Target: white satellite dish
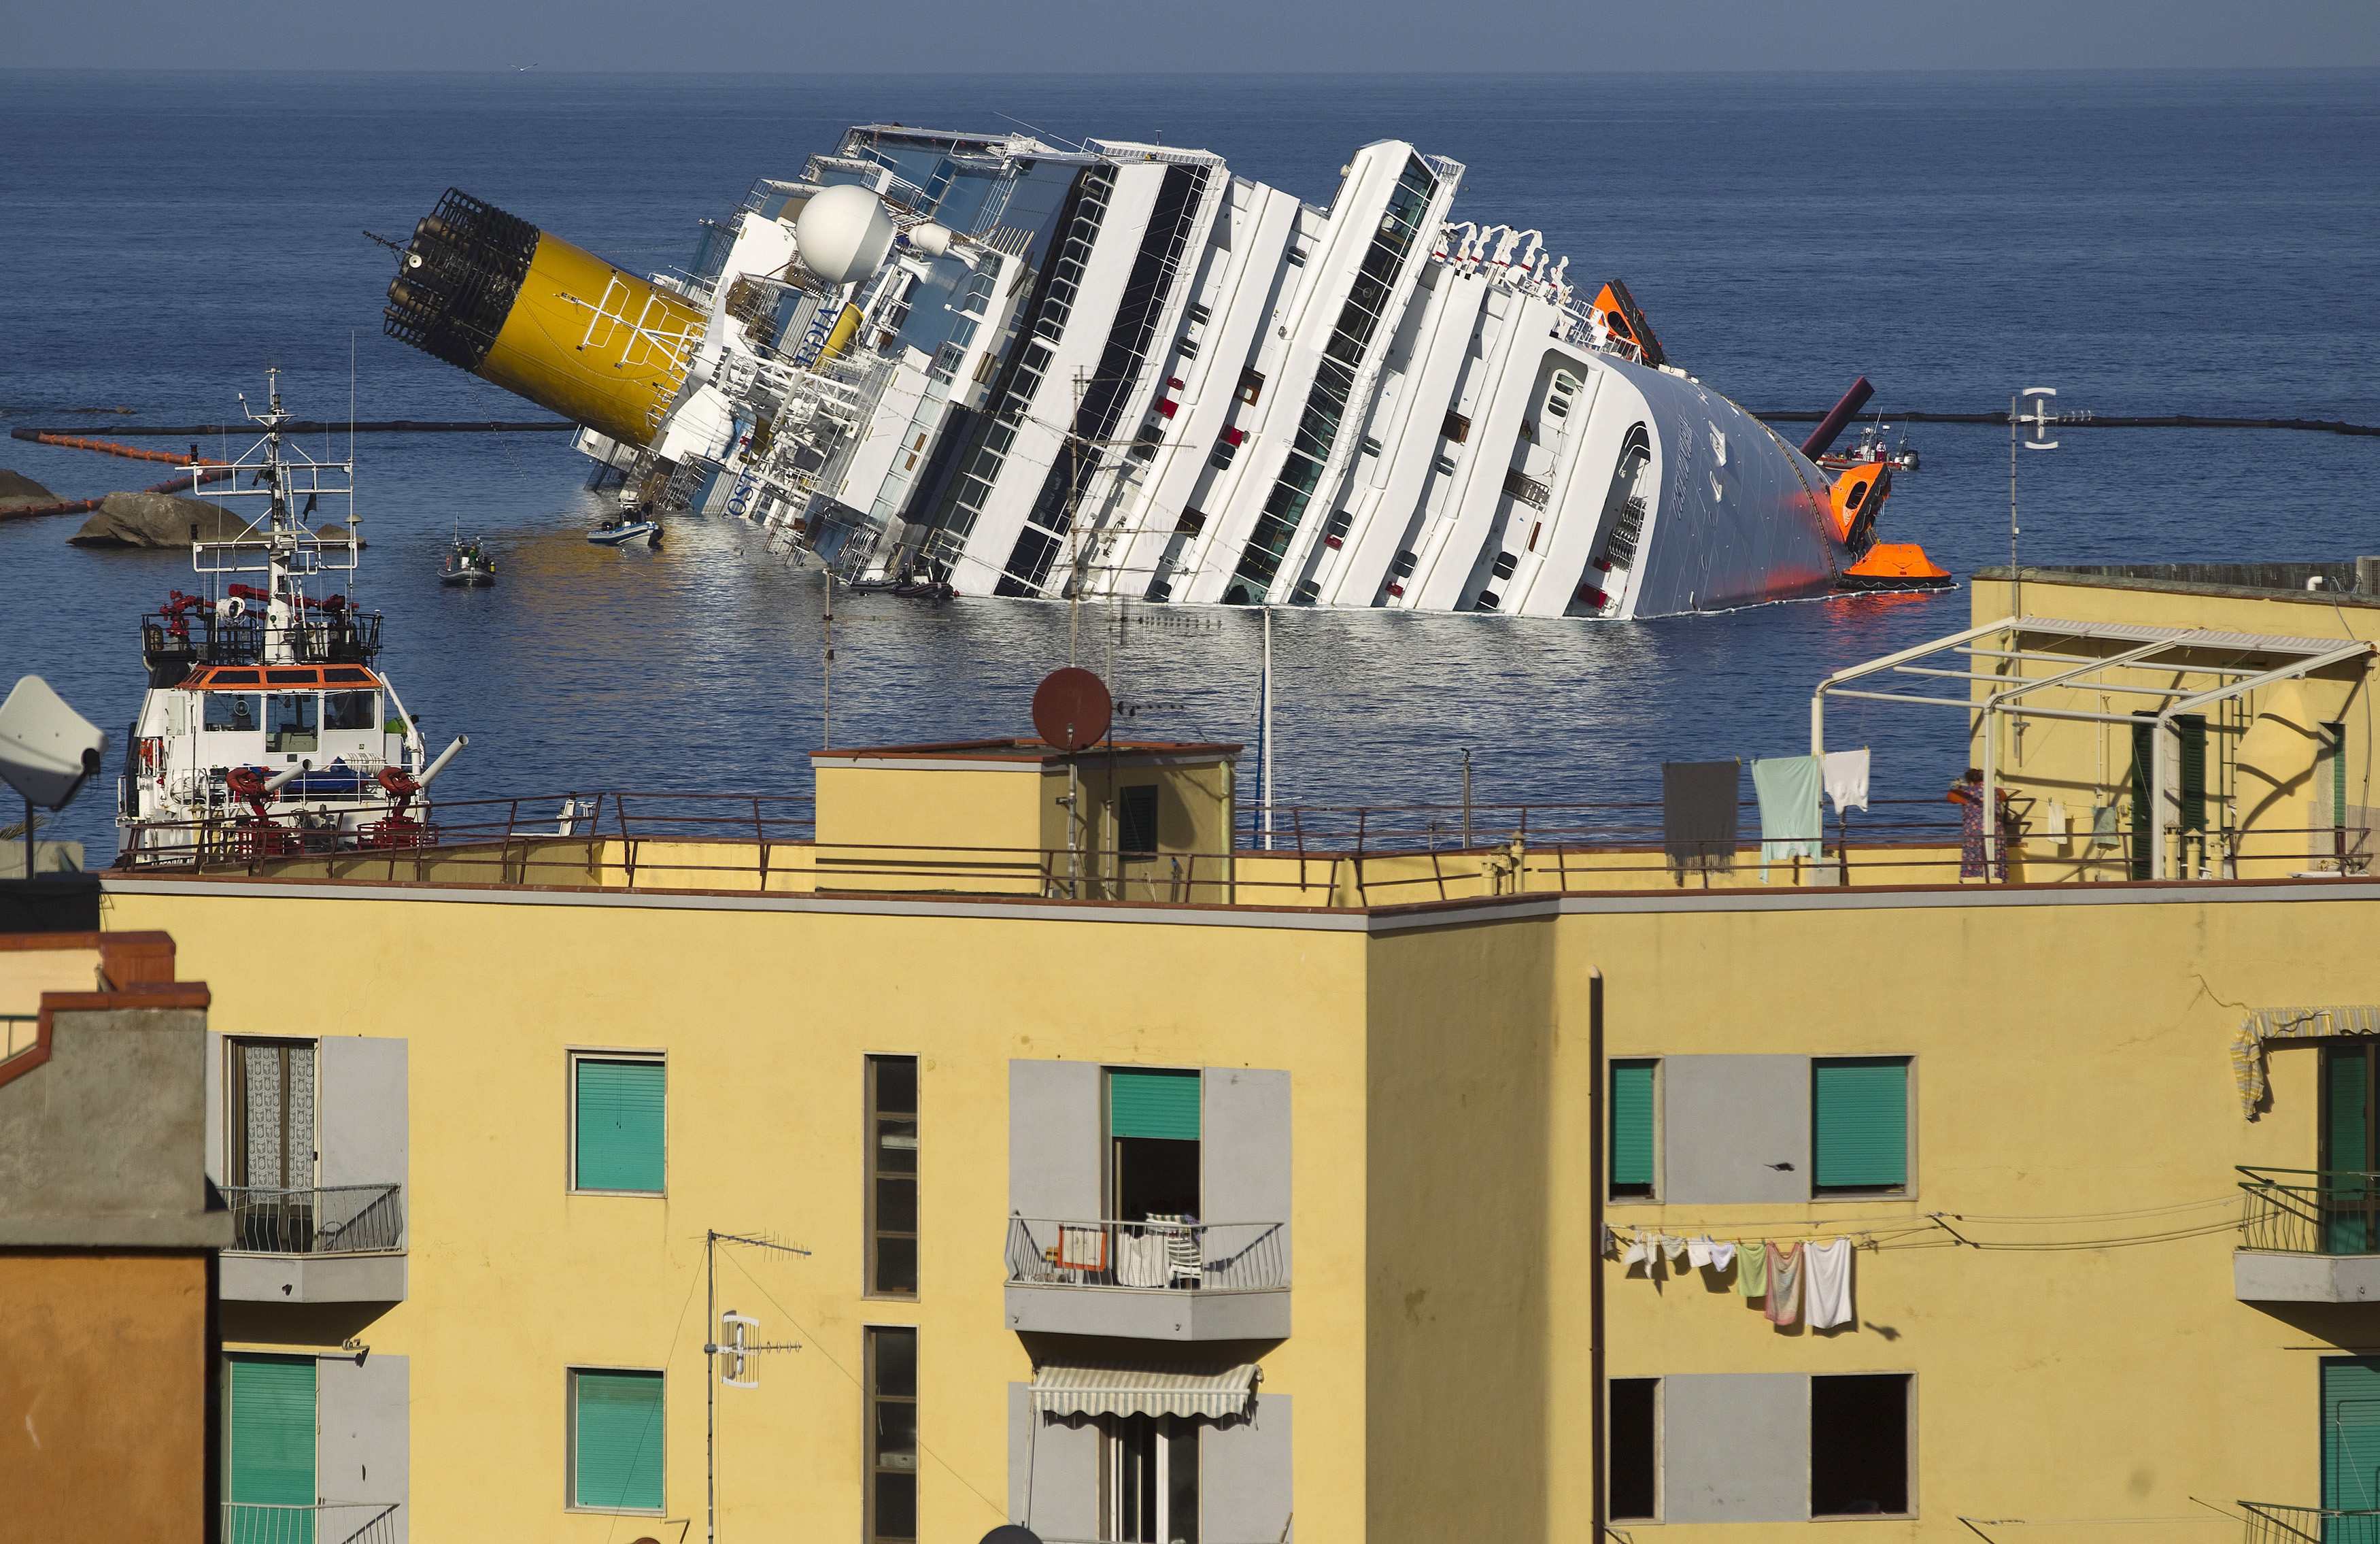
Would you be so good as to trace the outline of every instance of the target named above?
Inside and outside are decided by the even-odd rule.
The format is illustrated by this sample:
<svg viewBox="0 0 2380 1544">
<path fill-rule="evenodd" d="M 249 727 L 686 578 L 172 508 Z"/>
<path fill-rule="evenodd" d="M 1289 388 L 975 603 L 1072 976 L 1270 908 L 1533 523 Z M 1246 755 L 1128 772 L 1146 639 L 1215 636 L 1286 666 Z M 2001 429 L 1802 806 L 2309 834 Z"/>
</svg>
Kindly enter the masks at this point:
<svg viewBox="0 0 2380 1544">
<path fill-rule="evenodd" d="M 82 717 L 38 675 L 23 676 L 0 706 L 0 777 L 30 805 L 56 811 L 71 801 L 87 780 L 98 773 L 106 742 L 105 733 Z"/>
</svg>

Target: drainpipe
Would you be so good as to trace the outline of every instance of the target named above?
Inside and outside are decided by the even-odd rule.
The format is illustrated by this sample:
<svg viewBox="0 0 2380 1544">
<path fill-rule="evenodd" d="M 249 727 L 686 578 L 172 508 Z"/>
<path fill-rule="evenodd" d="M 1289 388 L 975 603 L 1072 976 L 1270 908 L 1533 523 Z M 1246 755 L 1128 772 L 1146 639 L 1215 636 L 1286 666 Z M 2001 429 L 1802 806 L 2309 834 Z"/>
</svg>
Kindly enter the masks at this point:
<svg viewBox="0 0 2380 1544">
<path fill-rule="evenodd" d="M 1606 1198 L 1606 1091 L 1608 1083 L 1604 1020 L 1604 977 L 1597 967 L 1589 976 L 1588 1057 L 1592 1080 L 1588 1099 L 1590 1146 L 1588 1168 L 1590 1185 L 1589 1217 L 1593 1268 L 1590 1273 L 1591 1494 L 1589 1544 L 1603 1544 L 1608 1507 L 1607 1458 L 1608 1384 L 1606 1362 L 1606 1262 L 1604 1257 Z"/>
</svg>

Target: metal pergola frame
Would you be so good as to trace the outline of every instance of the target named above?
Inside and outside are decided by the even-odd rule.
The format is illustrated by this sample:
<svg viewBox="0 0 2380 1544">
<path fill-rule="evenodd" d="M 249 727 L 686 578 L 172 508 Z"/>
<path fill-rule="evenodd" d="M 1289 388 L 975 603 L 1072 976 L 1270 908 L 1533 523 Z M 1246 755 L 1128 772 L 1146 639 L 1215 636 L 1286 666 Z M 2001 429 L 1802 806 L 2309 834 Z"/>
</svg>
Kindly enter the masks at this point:
<svg viewBox="0 0 2380 1544">
<path fill-rule="evenodd" d="M 2004 859 L 2003 836 L 1996 819 L 2001 721 L 2034 717 L 2138 726 L 2141 715 L 2028 706 L 2021 699 L 2049 687 L 2082 688 L 2156 699 L 2150 787 L 2159 833 L 2180 814 L 2178 718 L 2259 688 L 2374 652 L 2372 642 L 2254 634 L 2207 628 L 2010 615 L 1836 672 L 1818 682 L 1811 700 L 1811 753 L 1825 753 L 1825 703 L 1828 697 L 1951 707 L 1980 717 L 1984 749 L 1981 757 L 1987 868 Z M 1853 687 L 1849 684 L 1882 675 L 2005 685 L 1962 698 Z M 2182 675 L 2223 676 L 2224 683 L 2204 690 L 2088 679 L 2114 669 L 2162 669 Z M 2091 638 L 2125 646 L 2104 657 L 2026 648 L 2026 636 L 2053 639 Z M 2161 659 L 2186 651 L 2209 651 L 2234 657 L 2277 657 L 2287 662 L 2269 668 Z M 2009 674 L 1916 663 L 1948 652 L 2010 663 Z M 2166 843 L 2160 839 L 2153 845 L 2152 876 L 2172 878 Z M 2006 633 L 2006 649 L 1975 648 L 1975 641 Z M 2037 677 L 2022 674 L 2028 664 L 2066 667 Z"/>
</svg>

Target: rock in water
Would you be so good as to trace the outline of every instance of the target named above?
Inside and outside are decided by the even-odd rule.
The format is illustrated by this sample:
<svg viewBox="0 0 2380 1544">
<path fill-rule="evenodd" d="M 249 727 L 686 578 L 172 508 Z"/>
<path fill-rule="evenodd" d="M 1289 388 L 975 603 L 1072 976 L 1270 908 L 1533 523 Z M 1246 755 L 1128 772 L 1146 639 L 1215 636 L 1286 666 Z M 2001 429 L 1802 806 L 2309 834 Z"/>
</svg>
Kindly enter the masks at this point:
<svg viewBox="0 0 2380 1544">
<path fill-rule="evenodd" d="M 201 541 L 225 541 L 237 537 L 245 523 L 222 506 L 198 499 L 162 493 L 138 492 L 110 493 L 101 505 L 67 541 L 79 546 L 148 548 L 176 548 L 188 545 L 194 525 Z"/>
<path fill-rule="evenodd" d="M 211 541 L 233 541 L 245 528 L 244 517 L 219 505 L 192 497 L 147 492 L 109 493 L 96 512 L 68 539 L 71 545 L 95 547 L 169 549 L 188 546 L 195 525 L 200 540 Z M 325 541 L 345 541 L 344 529 L 327 527 L 321 533 Z"/>
<path fill-rule="evenodd" d="M 59 502 L 56 495 L 42 485 L 8 468 L 0 468 L 0 509 L 39 506 Z"/>
</svg>

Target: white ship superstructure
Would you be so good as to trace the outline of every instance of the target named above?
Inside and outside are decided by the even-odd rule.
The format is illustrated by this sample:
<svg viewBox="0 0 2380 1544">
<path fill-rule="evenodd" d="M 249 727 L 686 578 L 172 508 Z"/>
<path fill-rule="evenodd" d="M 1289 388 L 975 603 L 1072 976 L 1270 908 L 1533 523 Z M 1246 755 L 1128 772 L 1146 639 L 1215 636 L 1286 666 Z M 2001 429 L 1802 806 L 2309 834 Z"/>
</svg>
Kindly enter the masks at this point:
<svg viewBox="0 0 2380 1544">
<path fill-rule="evenodd" d="M 1231 173 L 1218 155 L 1150 144 L 959 134 L 866 124 L 789 181 L 761 180 L 735 214 L 706 225 L 694 268 L 685 275 L 571 281 L 586 253 L 454 191 L 417 233 L 391 297 L 389 331 L 578 419 L 581 448 L 617 474 L 649 517 L 686 510 L 757 520 L 855 583 L 1023 597 L 1114 596 L 1151 602 L 1295 604 L 1621 619 L 1828 592 L 1871 542 L 1888 468 L 1837 475 L 1668 359 L 1622 283 L 1584 298 L 1536 232 L 1452 222 L 1463 165 L 1389 140 L 1357 150 L 1327 209 Z M 639 382 L 635 404 L 588 410 L 606 368 Z M 558 332 L 572 353 L 532 358 Z"/>
<path fill-rule="evenodd" d="M 200 486 L 201 466 L 188 467 L 194 490 L 240 514 L 228 536 L 191 531 L 191 562 L 203 585 L 197 594 L 176 590 L 140 624 L 148 687 L 132 725 L 118 794 L 119 864 L 130 866 L 256 859 L 297 854 L 417 847 L 428 838 L 429 786 L 466 742 L 460 737 L 430 761 L 419 726 L 378 663 L 381 616 L 358 609 L 347 588 L 316 592 L 312 582 L 351 577 L 361 547 L 353 511 L 353 460 L 316 459 L 289 440 L 276 378 L 269 374 L 266 409 L 247 415 L 261 433 L 213 488 Z M 308 527 L 308 518 L 344 519 L 335 534 Z"/>
</svg>

